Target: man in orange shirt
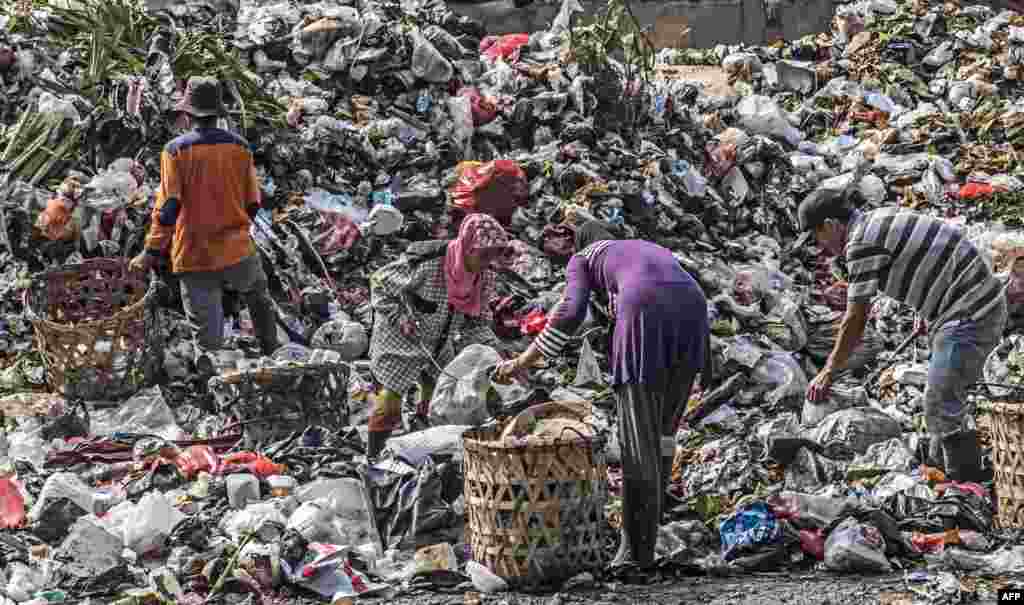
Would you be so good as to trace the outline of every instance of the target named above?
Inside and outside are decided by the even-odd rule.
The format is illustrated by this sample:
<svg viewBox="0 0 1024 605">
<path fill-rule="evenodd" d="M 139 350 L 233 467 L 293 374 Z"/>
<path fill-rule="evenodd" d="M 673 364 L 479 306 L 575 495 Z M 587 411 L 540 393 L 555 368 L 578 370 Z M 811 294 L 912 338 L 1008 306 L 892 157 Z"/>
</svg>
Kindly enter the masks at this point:
<svg viewBox="0 0 1024 605">
<path fill-rule="evenodd" d="M 133 269 L 143 271 L 151 269 L 159 258 L 169 252 L 173 271 L 180 279 L 185 310 L 189 319 L 198 329 L 197 340 L 203 349 L 209 351 L 222 348 L 224 335 L 223 291 L 226 287 L 241 294 L 247 304 L 264 354 L 269 354 L 278 348 L 276 318 L 261 260 L 250 237 L 250 226 L 261 205 L 261 193 L 250 147 L 244 139 L 217 127 L 217 119 L 224 113 L 219 83 L 213 78 L 194 77 L 189 80 L 184 98 L 174 109 L 187 115 L 194 129 L 167 144 L 161 154 L 161 183 L 144 251 L 130 262 Z"/>
</svg>

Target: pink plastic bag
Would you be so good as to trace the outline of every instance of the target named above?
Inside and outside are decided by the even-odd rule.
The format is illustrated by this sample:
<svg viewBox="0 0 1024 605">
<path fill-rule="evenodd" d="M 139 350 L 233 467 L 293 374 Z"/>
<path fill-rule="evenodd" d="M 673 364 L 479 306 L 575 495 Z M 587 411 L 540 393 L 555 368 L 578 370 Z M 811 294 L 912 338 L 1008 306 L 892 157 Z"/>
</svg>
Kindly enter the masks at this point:
<svg viewBox="0 0 1024 605">
<path fill-rule="evenodd" d="M 499 36 L 487 36 L 480 42 L 480 51 L 487 59 L 494 60 L 500 58 L 510 62 L 514 62 L 518 61 L 522 47 L 529 43 L 530 38 L 529 34 L 522 33 L 520 34 L 510 34 Z"/>
<path fill-rule="evenodd" d="M 7 529 L 19 527 L 25 523 L 26 515 L 24 499 L 19 485 L 13 477 L 0 477 L 0 528 Z"/>
<path fill-rule="evenodd" d="M 473 87 L 466 87 L 459 90 L 458 96 L 465 97 L 469 99 L 474 126 L 477 127 L 488 124 L 496 118 L 498 111 L 496 104 L 490 98 L 482 96 L 478 89 Z"/>
</svg>

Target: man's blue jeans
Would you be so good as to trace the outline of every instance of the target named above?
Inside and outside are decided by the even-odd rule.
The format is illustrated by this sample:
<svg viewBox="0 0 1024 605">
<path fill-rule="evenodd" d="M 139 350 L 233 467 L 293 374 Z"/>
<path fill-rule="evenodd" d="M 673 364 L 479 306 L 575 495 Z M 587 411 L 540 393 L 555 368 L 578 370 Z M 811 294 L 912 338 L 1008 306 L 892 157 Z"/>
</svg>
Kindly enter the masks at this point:
<svg viewBox="0 0 1024 605">
<path fill-rule="evenodd" d="M 1005 300 L 1001 300 L 999 305 L 979 321 L 959 320 L 949 322 L 939 327 L 931 336 L 931 356 L 924 398 L 924 408 L 927 429 L 933 441 L 966 430 L 966 390 L 981 378 L 986 359 L 1001 339 L 1007 319 L 1007 309 Z"/>
</svg>

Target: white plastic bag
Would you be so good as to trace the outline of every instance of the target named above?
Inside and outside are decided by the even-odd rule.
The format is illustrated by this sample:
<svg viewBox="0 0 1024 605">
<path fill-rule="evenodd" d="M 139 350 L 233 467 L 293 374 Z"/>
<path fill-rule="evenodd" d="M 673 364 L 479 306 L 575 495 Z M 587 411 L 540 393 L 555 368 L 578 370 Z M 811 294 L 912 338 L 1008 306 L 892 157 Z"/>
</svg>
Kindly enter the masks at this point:
<svg viewBox="0 0 1024 605">
<path fill-rule="evenodd" d="M 174 508 L 164 494 L 153 492 L 148 492 L 142 498 L 137 505 L 135 514 L 130 518 L 124 528 L 124 542 L 126 547 L 141 555 L 160 547 L 171 532 L 175 525 L 185 518 L 184 514 Z"/>
<path fill-rule="evenodd" d="M 508 585 L 506 581 L 492 572 L 487 568 L 479 563 L 471 560 L 466 565 L 466 574 L 469 575 L 475 588 L 481 592 L 487 594 L 502 592 L 508 590 Z"/>
<path fill-rule="evenodd" d="M 828 536 L 825 546 L 825 566 L 832 570 L 846 572 L 875 572 L 888 573 L 893 570 L 885 555 L 885 540 L 878 529 L 868 524 L 861 524 L 853 518 L 846 518 Z"/>
<path fill-rule="evenodd" d="M 742 128 L 750 133 L 785 139 L 791 145 L 796 146 L 805 138 L 803 133 L 790 124 L 783 111 L 770 97 L 759 95 L 752 95 L 743 98 L 737 106 L 736 111 Z"/>
<path fill-rule="evenodd" d="M 473 138 L 474 130 L 471 102 L 468 96 L 455 96 L 449 98 L 447 102 L 449 110 L 453 123 L 453 136 L 457 144 L 463 148 L 464 152 L 468 150 Z"/>
<path fill-rule="evenodd" d="M 487 400 L 488 394 L 492 386 L 503 400 L 513 397 L 515 392 L 523 392 L 523 387 L 517 385 L 505 386 L 492 384 L 488 369 L 498 364 L 503 358 L 492 348 L 478 343 L 467 347 L 450 362 L 438 379 L 430 405 L 429 420 L 432 426 L 452 424 L 461 425 L 475 425 L 483 423 L 488 417 Z"/>
</svg>

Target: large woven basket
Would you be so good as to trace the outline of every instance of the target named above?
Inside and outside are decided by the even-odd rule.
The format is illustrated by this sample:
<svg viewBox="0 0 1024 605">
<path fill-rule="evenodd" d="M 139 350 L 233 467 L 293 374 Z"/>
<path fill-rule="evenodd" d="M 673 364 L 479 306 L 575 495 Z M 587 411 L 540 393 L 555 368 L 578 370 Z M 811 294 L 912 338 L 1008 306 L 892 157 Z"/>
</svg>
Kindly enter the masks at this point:
<svg viewBox="0 0 1024 605">
<path fill-rule="evenodd" d="M 603 437 L 586 438 L 575 435 L 520 445 L 501 440 L 498 430 L 480 430 L 464 433 L 465 499 L 468 518 L 467 537 L 473 559 L 487 567 L 514 587 L 524 590 L 535 590 L 569 578 L 583 571 L 602 567 L 604 561 L 605 507 L 608 498 L 607 475 Z"/>
<path fill-rule="evenodd" d="M 979 403 L 979 410 L 989 413 L 991 428 L 991 439 L 995 489 L 998 499 L 995 523 L 998 527 L 1010 529 L 1024 528 L 1024 403 L 988 401 Z"/>
<path fill-rule="evenodd" d="M 256 447 L 285 438 L 295 432 L 304 430 L 310 426 L 322 426 L 331 430 L 339 430 L 346 426 L 348 418 L 348 384 L 350 369 L 347 364 L 326 363 L 266 367 L 234 372 L 212 377 L 208 382 L 208 386 L 221 413 L 232 416 L 241 423 L 245 447 Z"/>
<path fill-rule="evenodd" d="M 50 387 L 69 399 L 100 400 L 116 400 L 132 395 L 141 388 L 154 383 L 162 364 L 162 337 L 159 323 L 160 313 L 155 303 L 157 281 L 146 282 L 143 275 L 130 271 L 126 260 L 100 257 L 35 275 L 25 297 L 26 314 L 32 323 Z"/>
</svg>

